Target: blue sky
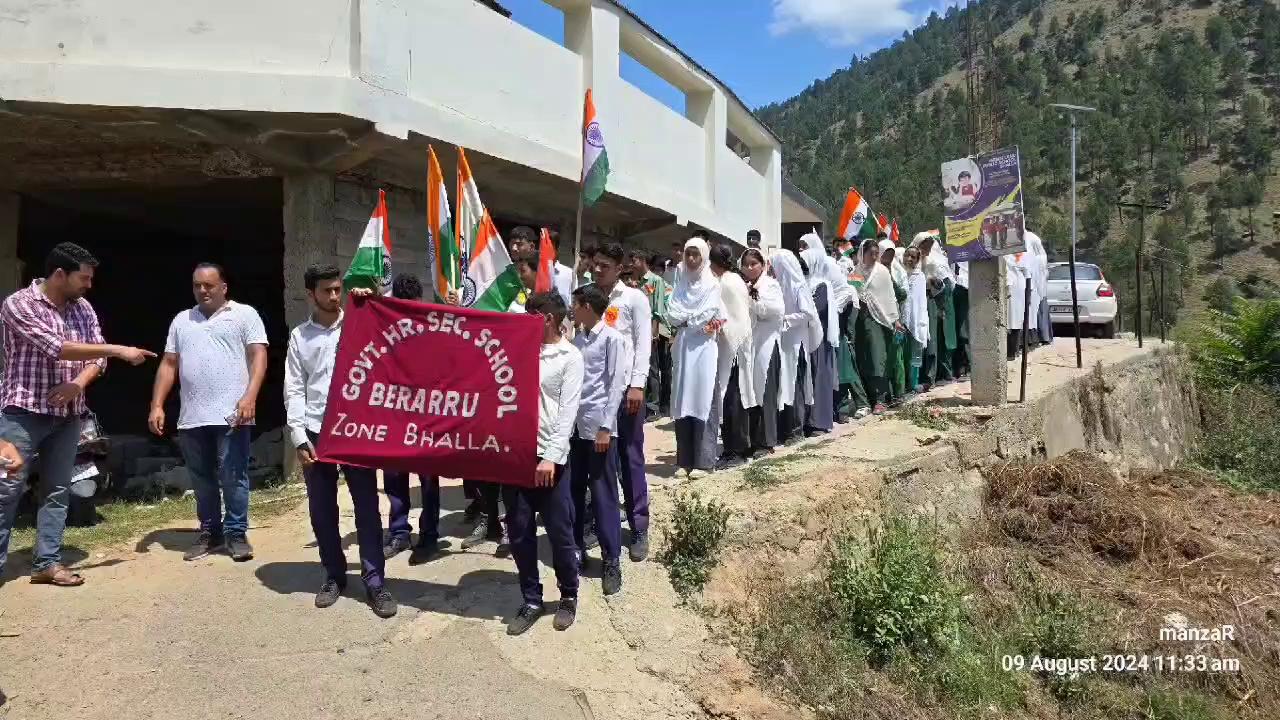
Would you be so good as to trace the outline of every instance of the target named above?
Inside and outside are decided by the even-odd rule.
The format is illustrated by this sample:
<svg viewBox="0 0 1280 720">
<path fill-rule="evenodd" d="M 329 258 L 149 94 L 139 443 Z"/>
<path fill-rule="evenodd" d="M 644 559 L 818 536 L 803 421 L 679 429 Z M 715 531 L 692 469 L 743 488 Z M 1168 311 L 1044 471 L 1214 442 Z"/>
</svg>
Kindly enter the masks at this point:
<svg viewBox="0 0 1280 720">
<path fill-rule="evenodd" d="M 730 87 L 751 108 L 793 96 L 813 82 L 849 65 L 853 53 L 864 55 L 898 40 L 903 31 L 920 25 L 932 10 L 942 11 L 957 0 L 623 0 L 629 8 Z M 559 43 L 563 40 L 562 14 L 541 0 L 500 0 L 512 13 L 512 19 Z M 683 113 L 683 95 L 624 55 L 621 76 L 673 108 Z"/>
</svg>

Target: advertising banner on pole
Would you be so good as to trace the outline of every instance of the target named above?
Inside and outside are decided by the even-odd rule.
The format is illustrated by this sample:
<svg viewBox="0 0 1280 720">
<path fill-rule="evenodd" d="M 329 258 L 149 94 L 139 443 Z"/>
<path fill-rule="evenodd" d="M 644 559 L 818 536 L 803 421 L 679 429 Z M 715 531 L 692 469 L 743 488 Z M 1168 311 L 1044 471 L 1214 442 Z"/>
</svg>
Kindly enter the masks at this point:
<svg viewBox="0 0 1280 720">
<path fill-rule="evenodd" d="M 346 310 L 317 451 L 320 460 L 383 469 L 532 486 L 537 462 L 537 429 L 540 392 L 538 360 L 542 337 L 542 320 L 536 316 L 489 312 L 380 297 L 354 298 Z"/>
<path fill-rule="evenodd" d="M 988 259 L 1025 250 L 1025 232 L 1019 150 L 1014 146 L 971 157 L 942 163 L 941 169 L 947 248 L 951 262 L 962 262 Z"/>
</svg>

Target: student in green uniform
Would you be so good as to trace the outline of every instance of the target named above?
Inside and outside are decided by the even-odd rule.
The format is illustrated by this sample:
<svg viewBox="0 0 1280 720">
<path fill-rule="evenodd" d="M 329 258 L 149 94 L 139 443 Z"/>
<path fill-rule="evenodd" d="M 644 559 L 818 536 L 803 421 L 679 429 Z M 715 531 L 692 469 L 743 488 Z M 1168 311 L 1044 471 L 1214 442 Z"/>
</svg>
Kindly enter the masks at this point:
<svg viewBox="0 0 1280 720">
<path fill-rule="evenodd" d="M 889 348 L 894 341 L 894 334 L 901 329 L 897 302 L 890 273 L 880 262 L 880 252 L 878 244 L 873 238 L 863 242 L 860 252 L 858 272 L 864 279 L 860 292 L 863 312 L 859 313 L 856 351 L 864 385 L 875 414 L 882 414 L 890 397 L 888 358 Z"/>
</svg>

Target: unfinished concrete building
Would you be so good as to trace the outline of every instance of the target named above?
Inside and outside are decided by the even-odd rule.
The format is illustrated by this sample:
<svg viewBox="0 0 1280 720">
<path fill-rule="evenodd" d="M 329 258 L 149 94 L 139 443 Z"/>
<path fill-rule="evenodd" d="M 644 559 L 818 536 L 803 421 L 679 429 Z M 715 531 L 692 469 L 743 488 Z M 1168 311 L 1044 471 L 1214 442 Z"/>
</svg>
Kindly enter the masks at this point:
<svg viewBox="0 0 1280 720">
<path fill-rule="evenodd" d="M 396 270 L 427 276 L 425 217 L 426 149 L 433 144 L 450 179 L 458 145 L 465 146 L 484 199 L 504 232 L 516 224 L 558 227 L 572 238 L 579 168 L 582 97 L 593 87 L 613 167 L 607 195 L 583 217 L 584 239 L 610 238 L 663 250 L 696 227 L 741 243 L 748 229 L 761 229 L 766 245 L 780 245 L 784 221 L 820 224 L 822 210 L 794 189 L 783 196 L 780 142 L 726 86 L 614 0 L 547 0 L 565 16 L 562 45 L 510 20 L 497 3 L 472 0 L 277 0 L 252 6 L 205 0 L 168 4 L 134 0 L 85 0 L 63 4 L 0 0 L 0 296 L 39 275 L 41 259 L 54 244 L 69 239 L 89 247 L 103 262 L 92 297 L 110 341 L 161 349 L 172 314 L 191 305 L 189 273 L 195 263 L 207 259 L 225 265 L 233 297 L 259 308 L 272 339 L 270 371 L 259 407 L 261 428 L 283 424 L 280 396 L 286 330 L 306 316 L 301 272 L 314 261 L 348 262 L 380 188 L 388 190 Z M 152 368 L 113 368 L 110 382 L 97 383 L 90 398 L 108 431 L 143 432 Z M 625 52 L 685 93 L 683 115 L 619 77 L 620 56 Z"/>
</svg>

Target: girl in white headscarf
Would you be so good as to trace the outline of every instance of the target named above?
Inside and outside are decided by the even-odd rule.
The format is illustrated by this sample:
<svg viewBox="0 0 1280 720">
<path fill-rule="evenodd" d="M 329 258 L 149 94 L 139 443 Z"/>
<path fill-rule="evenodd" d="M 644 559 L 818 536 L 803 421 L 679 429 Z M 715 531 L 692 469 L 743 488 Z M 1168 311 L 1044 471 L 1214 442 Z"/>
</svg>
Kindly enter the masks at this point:
<svg viewBox="0 0 1280 720">
<path fill-rule="evenodd" d="M 1037 323 L 1039 343 L 1044 344 L 1052 343 L 1053 339 L 1052 325 L 1047 297 L 1048 289 L 1047 283 L 1048 265 L 1047 252 L 1041 239 L 1034 232 L 1026 231 L 1024 237 L 1028 249 L 1035 257 L 1036 262 L 1035 275 L 1033 282 L 1034 293 L 1038 300 L 1036 307 L 1038 311 Z"/>
<path fill-rule="evenodd" d="M 1006 263 L 1009 300 L 1008 318 L 1009 322 L 1007 358 L 1012 360 L 1021 351 L 1023 322 L 1025 317 L 1028 331 L 1028 348 L 1035 347 L 1032 338 L 1038 339 L 1038 298 L 1036 290 L 1036 284 L 1038 260 L 1034 253 L 1029 251 L 1004 255 L 1002 260 Z M 1027 301 L 1025 295 L 1028 280 L 1031 286 L 1031 294 L 1029 310 L 1024 317 L 1024 306 Z"/>
<path fill-rule="evenodd" d="M 908 295 L 908 275 L 901 261 L 900 252 L 891 240 L 884 238 L 879 240 L 880 263 L 889 271 L 900 318 L 903 312 Z M 910 361 L 906 352 L 905 335 L 895 334 L 894 341 L 888 348 L 888 368 L 891 396 L 895 403 L 901 400 L 907 392 L 906 378 Z"/>
<path fill-rule="evenodd" d="M 779 402 L 782 407 L 777 417 L 777 435 L 780 442 L 785 444 L 797 438 L 803 429 L 804 407 L 811 403 L 814 392 L 812 374 L 809 368 L 809 355 L 822 341 L 822 327 L 817 310 L 797 256 L 789 250 L 776 249 L 769 259 L 771 273 L 778 283 L 783 296 L 784 305 L 782 331 L 780 341 Z"/>
<path fill-rule="evenodd" d="M 923 350 L 929 343 L 929 324 L 927 290 L 927 283 L 923 270 L 923 261 L 919 248 L 908 248 L 903 264 L 908 274 L 908 297 L 900 320 L 906 329 L 906 344 L 909 363 L 906 383 L 909 392 L 913 393 L 921 391 L 919 374 L 923 363 Z"/>
<path fill-rule="evenodd" d="M 719 285 L 709 267 L 709 249 L 705 240 L 694 238 L 687 242 L 676 285 L 667 305 L 667 317 L 676 334 L 673 350 L 673 389 L 672 412 L 675 422 L 677 453 L 677 477 L 698 477 L 711 468 L 700 463 L 698 458 L 713 400 L 718 357 L 717 335 L 727 316 L 721 297 Z"/>
<path fill-rule="evenodd" d="M 826 263 L 835 263 L 824 253 L 820 240 L 816 242 L 811 241 L 800 256 L 807 269 L 808 282 L 823 329 L 822 341 L 810 352 L 809 359 L 813 374 L 813 401 L 807 407 L 805 430 L 807 436 L 830 432 L 834 424 L 834 405 L 837 382 L 835 355 L 840 342 L 839 311 L 836 287 Z"/>
<path fill-rule="evenodd" d="M 778 444 L 777 419 L 779 409 L 783 407 L 780 377 L 781 341 L 785 310 L 783 291 L 778 281 L 769 275 L 763 255 L 756 249 L 748 249 L 740 258 L 739 265 L 745 279 L 750 301 L 754 363 L 754 382 L 758 403 L 748 411 L 750 454 L 753 459 L 772 452 Z"/>
<path fill-rule="evenodd" d="M 856 347 L 864 386 L 875 414 L 883 413 L 890 398 L 888 355 L 896 331 L 900 329 L 898 305 L 890 272 L 880 261 L 881 253 L 875 239 L 867 239 L 860 249 L 858 272 L 865 278 L 860 293 L 864 312 L 860 313 Z"/>
<path fill-rule="evenodd" d="M 924 272 L 928 285 L 930 325 L 930 341 L 925 353 L 922 383 L 926 390 L 936 384 L 947 384 L 953 380 L 952 359 L 956 345 L 956 331 L 953 293 L 954 277 L 939 239 L 934 233 L 923 232 L 916 235 L 911 245 L 921 251 Z"/>
<path fill-rule="evenodd" d="M 968 320 L 969 298 L 969 262 L 960 262 L 952 264 L 952 269 L 955 280 L 955 287 L 953 293 L 953 306 L 955 310 L 956 334 L 957 347 L 953 357 L 953 373 L 957 379 L 964 378 L 970 373 L 971 363 L 969 352 L 969 325 Z"/>
<path fill-rule="evenodd" d="M 703 454 L 706 462 L 713 462 L 717 469 L 728 469 L 745 463 L 750 453 L 748 409 L 758 405 L 754 379 L 754 348 L 752 339 L 751 301 L 746 284 L 736 272 L 729 247 L 718 245 L 710 251 L 711 270 L 718 280 L 727 319 L 718 338 L 718 365 L 716 379 L 716 393 L 704 436 Z M 724 453 L 716 460 L 716 432 L 718 428 L 723 439 Z"/>
</svg>

